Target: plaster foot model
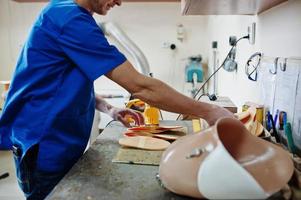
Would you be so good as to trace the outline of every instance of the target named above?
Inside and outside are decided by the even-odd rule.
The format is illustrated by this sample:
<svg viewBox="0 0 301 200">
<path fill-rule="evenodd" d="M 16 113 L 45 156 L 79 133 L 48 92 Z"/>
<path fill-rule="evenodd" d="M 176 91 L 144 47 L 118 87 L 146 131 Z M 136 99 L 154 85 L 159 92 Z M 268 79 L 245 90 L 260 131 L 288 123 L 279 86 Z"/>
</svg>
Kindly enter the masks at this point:
<svg viewBox="0 0 301 200">
<path fill-rule="evenodd" d="M 220 199 L 263 199 L 267 198 L 281 189 L 290 179 L 293 173 L 293 163 L 288 153 L 280 147 L 266 141 L 251 134 L 242 123 L 235 119 L 229 118 L 219 119 L 215 125 L 197 134 L 191 134 L 183 137 L 171 144 L 163 154 L 159 169 L 159 176 L 165 188 L 177 194 L 189 196 L 197 198 Z"/>
</svg>

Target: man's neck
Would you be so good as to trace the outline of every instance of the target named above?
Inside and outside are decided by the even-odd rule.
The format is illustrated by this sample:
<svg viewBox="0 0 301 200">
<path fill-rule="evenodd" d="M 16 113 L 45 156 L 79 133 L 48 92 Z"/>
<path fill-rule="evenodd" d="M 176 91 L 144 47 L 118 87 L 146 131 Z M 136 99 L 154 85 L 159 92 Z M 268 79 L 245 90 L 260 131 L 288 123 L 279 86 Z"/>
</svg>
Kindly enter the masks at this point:
<svg viewBox="0 0 301 200">
<path fill-rule="evenodd" d="M 93 14 L 93 12 L 91 8 L 90 4 L 88 0 L 74 0 L 75 3 L 79 5 L 79 6 L 84 8 L 89 12 L 90 12 L 92 16 Z"/>
</svg>

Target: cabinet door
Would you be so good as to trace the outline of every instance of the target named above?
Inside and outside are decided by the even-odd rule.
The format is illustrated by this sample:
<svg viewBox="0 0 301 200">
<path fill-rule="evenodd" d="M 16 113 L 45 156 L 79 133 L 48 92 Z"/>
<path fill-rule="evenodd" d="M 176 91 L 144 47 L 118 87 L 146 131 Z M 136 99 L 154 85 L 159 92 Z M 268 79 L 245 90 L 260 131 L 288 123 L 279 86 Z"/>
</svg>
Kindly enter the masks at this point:
<svg viewBox="0 0 301 200">
<path fill-rule="evenodd" d="M 181 0 L 182 14 L 185 15 L 254 15 L 259 14 L 264 11 L 289 0 Z"/>
<path fill-rule="evenodd" d="M 122 2 L 179 2 L 182 0 L 122 0 Z M 50 0 L 12 0 L 14 1 L 23 3 L 21 2 L 47 2 Z"/>
</svg>

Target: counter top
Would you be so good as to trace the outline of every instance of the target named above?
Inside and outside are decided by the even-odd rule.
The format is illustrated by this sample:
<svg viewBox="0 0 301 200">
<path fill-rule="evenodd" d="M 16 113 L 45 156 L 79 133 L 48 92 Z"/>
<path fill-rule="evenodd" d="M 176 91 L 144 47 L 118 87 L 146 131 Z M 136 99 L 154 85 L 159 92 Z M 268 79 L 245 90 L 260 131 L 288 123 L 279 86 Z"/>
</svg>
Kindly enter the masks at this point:
<svg viewBox="0 0 301 200">
<path fill-rule="evenodd" d="M 158 166 L 140 165 L 113 163 L 112 160 L 114 158 L 120 147 L 118 140 L 126 129 L 118 122 L 112 122 L 97 138 L 97 139 L 61 181 L 47 198 L 47 199 L 58 200 L 74 200 L 78 199 L 82 200 L 103 199 L 107 199 L 111 200 L 118 199 L 129 199 L 133 200 L 147 199 L 151 200 L 158 199 L 172 199 L 176 200 L 181 199 L 189 199 L 189 198 L 179 196 L 163 189 L 159 185 L 155 177 L 158 172 Z M 179 125 L 188 127 L 189 133 L 192 130 L 190 121 L 164 121 L 159 124 L 166 125 Z"/>
</svg>

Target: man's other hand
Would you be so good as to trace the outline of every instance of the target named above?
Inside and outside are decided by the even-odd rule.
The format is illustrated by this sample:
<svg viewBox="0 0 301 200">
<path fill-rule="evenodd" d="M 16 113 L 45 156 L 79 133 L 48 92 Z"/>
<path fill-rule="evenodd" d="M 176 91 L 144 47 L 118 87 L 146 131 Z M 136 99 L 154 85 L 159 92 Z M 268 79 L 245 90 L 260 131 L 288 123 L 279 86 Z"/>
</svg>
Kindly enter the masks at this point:
<svg viewBox="0 0 301 200">
<path fill-rule="evenodd" d="M 7 93 L 9 92 L 5 91 L 1 94 L 1 98 L 5 101 L 7 96 Z"/>
<path fill-rule="evenodd" d="M 127 127 L 131 127 L 131 123 L 130 119 L 133 119 L 135 123 L 135 125 L 139 126 L 144 125 L 144 118 L 142 114 L 131 109 L 124 108 L 120 108 L 112 107 L 109 112 L 111 113 L 109 115 L 115 120 L 120 121 L 123 125 Z"/>
<path fill-rule="evenodd" d="M 233 113 L 224 108 L 218 106 L 212 105 L 210 105 L 210 112 L 206 112 L 200 111 L 202 112 L 202 116 L 192 115 L 183 115 L 182 120 L 189 120 L 201 118 L 206 120 L 210 126 L 214 125 L 217 120 L 221 118 L 228 117 L 233 118 L 235 117 Z"/>
<path fill-rule="evenodd" d="M 217 120 L 221 118 L 229 117 L 231 118 L 235 118 L 234 114 L 228 110 L 222 107 L 214 105 L 212 105 L 212 106 L 209 113 L 208 111 L 205 115 L 204 113 L 204 118 L 209 124 L 210 125 L 214 125 Z"/>
</svg>

